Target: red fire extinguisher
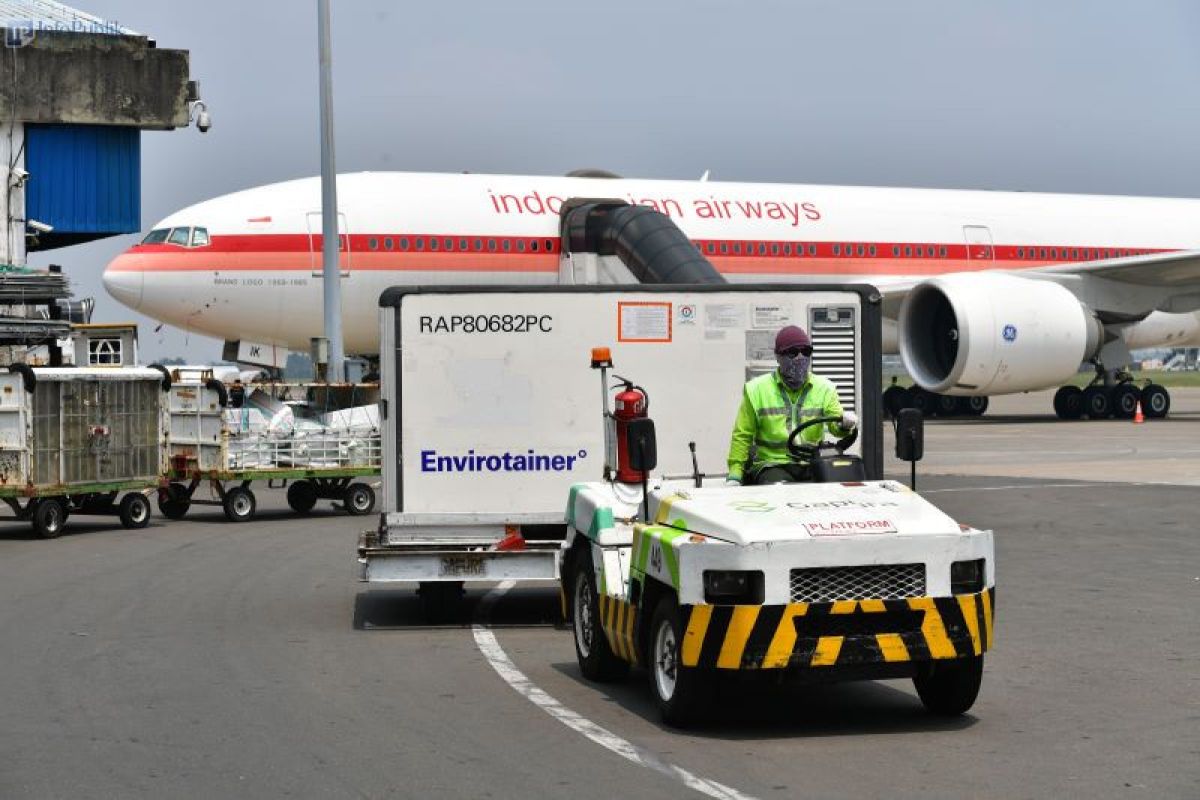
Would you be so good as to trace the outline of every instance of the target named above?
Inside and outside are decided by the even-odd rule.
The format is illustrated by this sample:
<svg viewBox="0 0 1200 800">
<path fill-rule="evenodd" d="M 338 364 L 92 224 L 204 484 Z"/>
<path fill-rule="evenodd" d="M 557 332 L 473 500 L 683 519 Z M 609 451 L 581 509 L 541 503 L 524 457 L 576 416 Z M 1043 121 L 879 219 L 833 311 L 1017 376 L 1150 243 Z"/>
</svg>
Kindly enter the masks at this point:
<svg viewBox="0 0 1200 800">
<path fill-rule="evenodd" d="M 636 386 L 630 381 L 619 376 L 614 376 L 623 382 L 622 388 L 616 395 L 613 416 L 615 423 L 615 432 L 617 455 L 617 465 L 616 480 L 623 483 L 642 483 L 643 474 L 631 467 L 627 439 L 627 427 L 631 421 L 648 417 L 648 395 L 643 388 Z"/>
</svg>

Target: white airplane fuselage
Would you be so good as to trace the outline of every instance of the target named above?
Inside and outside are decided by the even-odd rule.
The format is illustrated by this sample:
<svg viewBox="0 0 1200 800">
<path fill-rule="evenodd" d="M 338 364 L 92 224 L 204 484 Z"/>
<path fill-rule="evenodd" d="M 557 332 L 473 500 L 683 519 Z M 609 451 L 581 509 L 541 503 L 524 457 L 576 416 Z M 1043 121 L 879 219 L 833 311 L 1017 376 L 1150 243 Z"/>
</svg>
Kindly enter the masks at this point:
<svg viewBox="0 0 1200 800">
<path fill-rule="evenodd" d="M 556 284 L 560 260 L 559 211 L 568 198 L 611 198 L 652 207 L 669 216 L 731 282 L 860 281 L 881 285 L 949 273 L 994 270 L 1011 271 L 1200 248 L 1199 200 L 972 191 L 462 174 L 362 173 L 338 176 L 344 340 L 346 353 L 370 355 L 378 352 L 377 299 L 386 288 L 399 285 Z M 308 178 L 237 192 L 185 208 L 156 224 L 147 242 L 132 247 L 109 264 L 103 279 L 109 292 L 124 305 L 174 326 L 227 340 L 241 340 L 307 350 L 311 338 L 322 335 L 320 180 Z M 1200 324 L 1195 313 L 1153 313 L 1121 333 L 1131 347 L 1200 344 Z"/>
</svg>

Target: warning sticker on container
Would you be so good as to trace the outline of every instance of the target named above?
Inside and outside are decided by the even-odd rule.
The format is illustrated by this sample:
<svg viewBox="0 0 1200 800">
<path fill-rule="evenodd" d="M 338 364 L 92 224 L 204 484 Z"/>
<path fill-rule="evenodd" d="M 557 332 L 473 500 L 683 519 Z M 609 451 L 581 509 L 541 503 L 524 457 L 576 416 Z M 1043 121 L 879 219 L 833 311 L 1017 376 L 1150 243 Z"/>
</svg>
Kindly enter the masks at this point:
<svg viewBox="0 0 1200 800">
<path fill-rule="evenodd" d="M 780 328 L 792 323 L 792 306 L 784 304 L 776 305 L 754 304 L 752 315 L 752 328 L 767 328 L 776 331 Z"/>
<path fill-rule="evenodd" d="M 774 362 L 774 342 L 777 331 L 748 330 L 746 334 L 746 360 L 750 362 Z"/>
<path fill-rule="evenodd" d="M 731 303 L 713 303 L 704 305 L 704 324 L 707 329 L 741 329 L 745 327 L 746 313 L 745 307 L 741 304 Z"/>
<path fill-rule="evenodd" d="M 672 342 L 672 304 L 655 302 L 618 302 L 618 341 L 623 342 Z"/>
</svg>

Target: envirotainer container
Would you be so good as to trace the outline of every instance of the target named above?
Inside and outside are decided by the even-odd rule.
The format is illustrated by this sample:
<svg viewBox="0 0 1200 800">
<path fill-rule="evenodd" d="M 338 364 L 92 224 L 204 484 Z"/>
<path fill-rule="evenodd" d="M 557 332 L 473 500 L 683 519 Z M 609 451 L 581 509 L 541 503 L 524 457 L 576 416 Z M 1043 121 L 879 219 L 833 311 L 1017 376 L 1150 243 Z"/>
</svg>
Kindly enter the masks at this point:
<svg viewBox="0 0 1200 800">
<path fill-rule="evenodd" d="M 151 509 L 147 496 L 163 482 L 167 463 L 167 392 L 170 382 L 164 371 L 153 368 L 35 368 L 15 364 L 0 374 L 0 496 L 22 520 L 30 520 L 36 532 L 46 538 L 58 537 L 69 514 L 117 515 L 126 528 L 140 528 L 148 524 Z"/>
</svg>

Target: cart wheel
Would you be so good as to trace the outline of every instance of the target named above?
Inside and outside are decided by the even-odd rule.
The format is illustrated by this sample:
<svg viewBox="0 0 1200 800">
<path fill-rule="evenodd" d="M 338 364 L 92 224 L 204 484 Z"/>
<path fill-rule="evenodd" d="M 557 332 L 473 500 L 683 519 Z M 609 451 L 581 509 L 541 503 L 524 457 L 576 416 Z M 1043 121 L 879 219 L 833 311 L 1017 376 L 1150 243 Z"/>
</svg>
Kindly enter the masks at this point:
<svg viewBox="0 0 1200 800">
<path fill-rule="evenodd" d="M 128 529 L 139 529 L 144 528 L 148 525 L 151 513 L 150 501 L 142 494 L 137 492 L 124 495 L 119 504 L 119 517 L 123 526 Z"/>
<path fill-rule="evenodd" d="M 317 500 L 317 491 L 314 483 L 306 480 L 302 480 L 292 483 L 287 489 L 287 501 L 290 507 L 295 511 L 302 514 L 307 513 L 313 509 Z"/>
<path fill-rule="evenodd" d="M 934 663 L 927 670 L 913 677 L 914 685 L 922 702 L 930 713 L 943 716 L 956 716 L 965 713 L 975 702 L 981 685 L 983 662 L 983 655 Z"/>
<path fill-rule="evenodd" d="M 48 539 L 55 538 L 61 535 L 67 516 L 66 506 L 61 498 L 50 497 L 38 500 L 32 515 L 32 523 L 34 531 L 42 538 Z"/>
<path fill-rule="evenodd" d="M 172 483 L 164 490 L 160 490 L 158 498 L 158 506 L 161 513 L 169 519 L 174 520 L 183 519 L 190 507 L 190 499 L 186 487 L 179 483 Z"/>
<path fill-rule="evenodd" d="M 374 490 L 368 485 L 363 483 L 354 483 L 346 488 L 344 495 L 344 503 L 346 511 L 352 515 L 362 515 L 370 513 L 375 506 L 376 498 Z"/>
<path fill-rule="evenodd" d="M 668 595 L 658 603 L 652 620 L 650 634 L 650 680 L 663 720 L 669 725 L 681 727 L 697 721 L 705 703 L 711 699 L 713 675 L 699 668 L 682 666 L 681 651 L 685 630 L 684 617 L 674 598 Z"/>
<path fill-rule="evenodd" d="M 253 517 L 256 507 L 256 500 L 254 494 L 248 489 L 239 486 L 226 491 L 223 506 L 224 512 L 228 520 L 234 522 L 247 521 Z"/>
</svg>

